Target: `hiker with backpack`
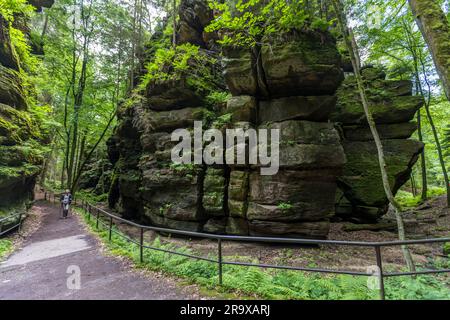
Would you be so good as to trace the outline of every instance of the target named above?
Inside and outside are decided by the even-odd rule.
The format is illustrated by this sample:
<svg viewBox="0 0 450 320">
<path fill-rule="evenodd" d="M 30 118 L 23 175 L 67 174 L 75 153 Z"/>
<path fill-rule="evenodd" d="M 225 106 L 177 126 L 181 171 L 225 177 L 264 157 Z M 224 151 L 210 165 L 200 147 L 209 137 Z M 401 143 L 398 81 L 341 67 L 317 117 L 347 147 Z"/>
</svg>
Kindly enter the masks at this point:
<svg viewBox="0 0 450 320">
<path fill-rule="evenodd" d="M 67 189 L 65 192 L 66 193 L 61 194 L 60 201 L 61 201 L 62 213 L 62 218 L 66 219 L 68 215 L 69 209 L 72 202 L 72 194 L 69 192 L 71 191 Z"/>
</svg>

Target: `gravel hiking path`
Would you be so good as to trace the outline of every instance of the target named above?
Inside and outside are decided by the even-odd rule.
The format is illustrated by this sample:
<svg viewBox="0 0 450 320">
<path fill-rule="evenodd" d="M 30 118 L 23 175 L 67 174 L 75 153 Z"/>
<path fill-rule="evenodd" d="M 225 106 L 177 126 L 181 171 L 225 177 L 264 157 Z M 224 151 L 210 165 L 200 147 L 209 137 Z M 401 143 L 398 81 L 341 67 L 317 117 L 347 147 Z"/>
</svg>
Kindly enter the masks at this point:
<svg viewBox="0 0 450 320">
<path fill-rule="evenodd" d="M 126 262 L 114 257 L 105 255 L 98 240 L 87 232 L 77 216 L 71 216 L 67 219 L 60 219 L 59 207 L 43 201 L 37 201 L 33 209 L 42 212 L 42 222 L 38 229 L 24 240 L 22 248 L 13 254 L 5 261 L 0 264 L 0 299 L 5 300 L 23 299 L 28 300 L 70 300 L 109 299 L 118 300 L 141 299 L 161 300 L 176 299 L 199 299 L 196 289 L 190 286 L 182 288 L 176 281 L 156 273 L 149 273 L 131 269 Z M 80 275 L 78 283 L 77 277 L 78 270 Z"/>
</svg>

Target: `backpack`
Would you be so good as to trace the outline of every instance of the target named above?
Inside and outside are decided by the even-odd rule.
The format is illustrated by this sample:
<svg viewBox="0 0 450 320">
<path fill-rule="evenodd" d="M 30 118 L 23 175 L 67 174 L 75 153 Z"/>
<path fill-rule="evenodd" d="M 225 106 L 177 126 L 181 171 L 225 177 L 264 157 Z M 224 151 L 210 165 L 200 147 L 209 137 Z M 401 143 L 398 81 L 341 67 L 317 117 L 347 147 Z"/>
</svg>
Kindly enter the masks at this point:
<svg viewBox="0 0 450 320">
<path fill-rule="evenodd" d="M 69 204 L 70 200 L 70 196 L 67 194 L 66 193 L 63 197 L 63 204 Z"/>
</svg>

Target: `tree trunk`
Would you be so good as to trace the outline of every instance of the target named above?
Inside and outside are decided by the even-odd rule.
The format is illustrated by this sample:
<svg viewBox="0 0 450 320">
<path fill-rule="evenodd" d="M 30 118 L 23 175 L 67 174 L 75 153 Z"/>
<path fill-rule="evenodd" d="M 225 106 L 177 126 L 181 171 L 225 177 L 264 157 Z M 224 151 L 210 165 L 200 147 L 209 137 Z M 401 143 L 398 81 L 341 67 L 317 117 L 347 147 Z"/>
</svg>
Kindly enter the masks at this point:
<svg viewBox="0 0 450 320">
<path fill-rule="evenodd" d="M 450 101 L 450 27 L 446 16 L 436 0 L 408 0 L 413 14 L 416 20 L 418 26 L 424 38 L 427 43 L 433 59 L 437 71 L 441 80 L 448 100 Z"/>
<path fill-rule="evenodd" d="M 351 33 L 349 31 L 346 17 L 340 0 L 334 0 L 332 1 L 338 21 L 342 31 L 347 48 L 348 49 L 359 91 L 365 114 L 374 140 L 376 145 L 384 190 L 388 200 L 393 207 L 397 222 L 398 234 L 400 240 L 406 240 L 404 224 L 401 214 L 401 208 L 395 199 L 390 186 L 386 167 L 387 167 L 384 156 L 383 146 L 371 112 L 369 108 L 369 105 L 360 71 L 358 67 L 359 55 L 353 46 L 354 41 L 352 41 Z M 410 252 L 407 246 L 403 245 L 402 249 L 405 261 L 410 271 L 415 271 L 414 263 Z"/>
<path fill-rule="evenodd" d="M 173 13 L 172 11 L 173 19 L 173 48 L 176 48 L 176 20 L 177 12 L 176 0 L 173 0 L 173 6 L 172 4 Z"/>
<path fill-rule="evenodd" d="M 442 171 L 445 185 L 446 185 L 447 207 L 450 207 L 450 182 L 447 169 L 445 162 L 441 144 L 434 122 L 430 109 L 431 99 L 431 92 L 432 88 L 427 76 L 426 71 L 425 64 L 421 55 L 420 54 L 419 60 L 422 67 L 422 71 L 424 79 L 428 89 L 428 99 L 425 105 L 425 108 L 428 121 L 431 127 L 436 147 L 438 154 L 438 156 Z"/>
<path fill-rule="evenodd" d="M 421 169 L 422 185 L 421 196 L 421 200 L 424 201 L 428 198 L 427 185 L 427 171 L 426 166 L 425 151 L 425 147 L 422 151 L 420 156 L 421 160 Z M 421 110 L 418 110 L 417 115 L 418 135 L 420 143 L 421 142 L 423 142 L 422 126 L 421 113 L 420 115 Z"/>
</svg>

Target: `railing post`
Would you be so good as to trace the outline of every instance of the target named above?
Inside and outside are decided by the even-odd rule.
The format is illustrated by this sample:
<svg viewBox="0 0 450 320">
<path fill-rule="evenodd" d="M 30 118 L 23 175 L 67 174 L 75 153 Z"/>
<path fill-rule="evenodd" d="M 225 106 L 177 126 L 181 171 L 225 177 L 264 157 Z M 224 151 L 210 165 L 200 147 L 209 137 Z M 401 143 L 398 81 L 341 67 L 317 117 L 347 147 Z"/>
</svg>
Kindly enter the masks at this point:
<svg viewBox="0 0 450 320">
<path fill-rule="evenodd" d="M 19 217 L 19 221 L 18 232 L 20 234 L 22 227 L 22 216 L 20 213 Z"/>
<path fill-rule="evenodd" d="M 99 227 L 99 213 L 100 215 L 98 208 L 96 210 L 96 229 L 100 228 Z"/>
<path fill-rule="evenodd" d="M 91 219 L 91 206 L 88 202 L 87 207 L 88 217 L 88 221 L 92 220 Z"/>
<path fill-rule="evenodd" d="M 382 264 L 381 249 L 379 245 L 375 246 L 376 258 L 377 265 L 378 269 L 379 286 L 380 294 L 380 298 L 381 300 L 385 300 L 385 290 L 384 283 L 383 268 Z"/>
<path fill-rule="evenodd" d="M 143 255 L 144 236 L 144 228 L 141 227 L 140 230 L 140 263 L 143 263 L 144 262 Z"/>
<path fill-rule="evenodd" d="M 109 241 L 113 240 L 112 239 L 112 231 L 113 219 L 114 218 L 110 217 L 109 230 Z"/>
<path fill-rule="evenodd" d="M 218 240 L 218 265 L 219 281 L 219 285 L 221 285 L 223 284 L 222 267 L 222 243 L 220 237 Z"/>
</svg>

